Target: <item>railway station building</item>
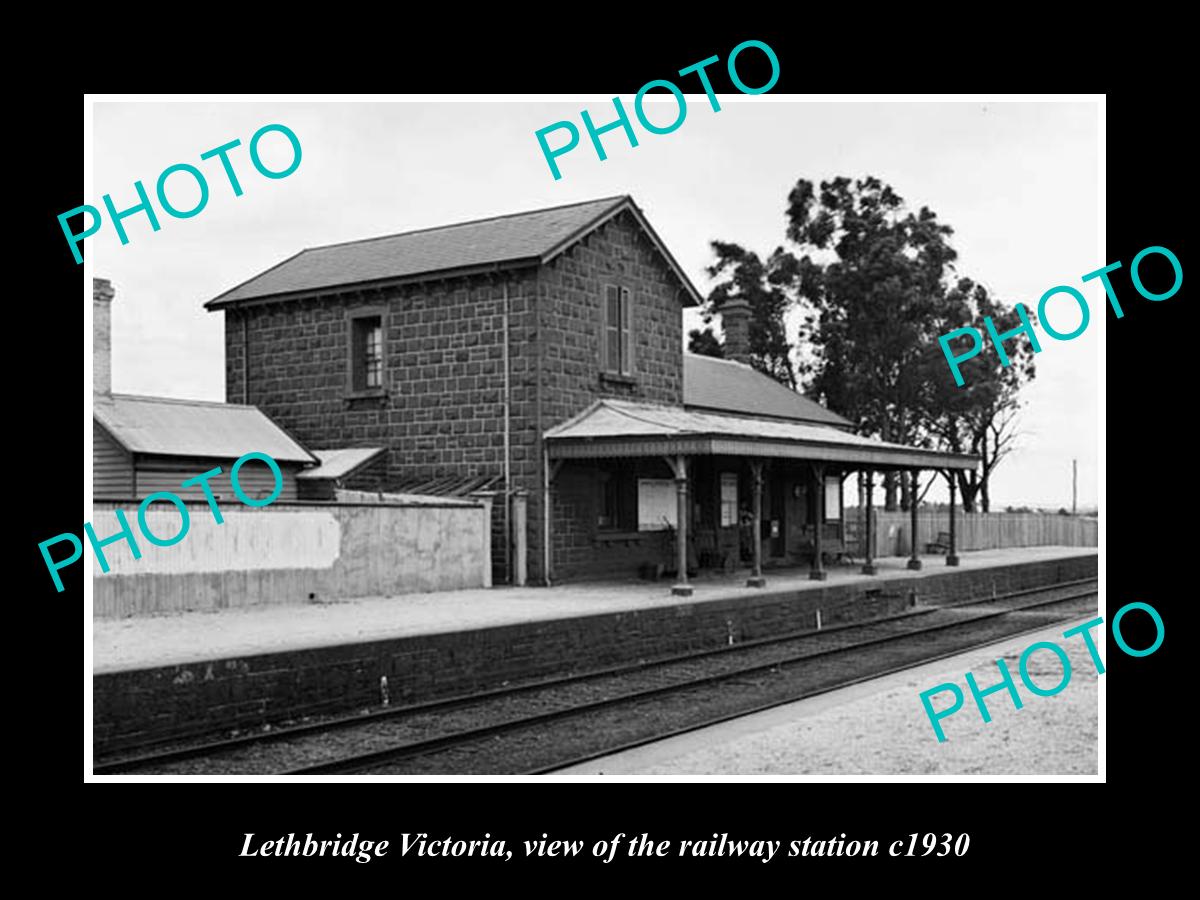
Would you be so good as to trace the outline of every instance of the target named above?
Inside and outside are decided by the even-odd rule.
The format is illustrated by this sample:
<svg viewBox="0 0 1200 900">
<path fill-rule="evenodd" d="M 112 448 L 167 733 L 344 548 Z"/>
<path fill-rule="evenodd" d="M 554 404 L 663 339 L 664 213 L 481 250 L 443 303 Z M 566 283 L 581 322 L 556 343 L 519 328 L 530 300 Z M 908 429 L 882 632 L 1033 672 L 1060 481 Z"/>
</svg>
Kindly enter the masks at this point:
<svg viewBox="0 0 1200 900">
<path fill-rule="evenodd" d="M 258 408 L 306 447 L 364 448 L 385 490 L 399 493 L 494 494 L 493 581 L 544 584 L 601 577 L 667 577 L 678 595 L 689 594 L 688 577 L 700 570 L 749 568 L 749 583 L 763 584 L 772 566 L 809 565 L 812 578 L 822 579 L 828 561 L 848 551 L 841 500 L 843 479 L 856 472 L 910 471 L 921 478 L 976 465 L 976 458 L 883 442 L 854 434 L 853 423 L 749 367 L 749 305 L 733 300 L 722 310 L 726 360 L 685 352 L 682 311 L 702 304 L 701 296 L 631 197 L 615 197 L 304 250 L 207 302 L 206 308 L 224 314 L 226 400 Z M 920 567 L 915 539 L 911 566 Z M 956 563 L 952 537 L 947 562 Z"/>
</svg>

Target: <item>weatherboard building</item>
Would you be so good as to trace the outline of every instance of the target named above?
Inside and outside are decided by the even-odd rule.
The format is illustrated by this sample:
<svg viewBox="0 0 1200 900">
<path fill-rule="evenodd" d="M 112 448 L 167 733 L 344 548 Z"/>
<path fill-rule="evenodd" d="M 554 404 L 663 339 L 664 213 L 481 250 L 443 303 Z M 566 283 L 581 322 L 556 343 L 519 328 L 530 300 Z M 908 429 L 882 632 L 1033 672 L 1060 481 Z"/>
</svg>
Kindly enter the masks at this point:
<svg viewBox="0 0 1200 900">
<path fill-rule="evenodd" d="M 386 491 L 454 495 L 490 491 L 496 495 L 493 548 L 497 583 L 526 577 L 536 584 L 594 577 L 668 576 L 682 595 L 690 571 L 752 566 L 752 583 L 762 583 L 764 566 L 809 564 L 814 578 L 823 577 L 823 560 L 843 550 L 841 482 L 854 471 L 973 469 L 975 458 L 880 442 L 856 435 L 849 421 L 747 366 L 749 306 L 734 301 L 722 310 L 727 361 L 692 355 L 684 351 L 682 312 L 703 299 L 630 196 L 620 196 L 305 250 L 207 302 L 206 307 L 225 314 L 226 401 L 259 408 L 306 447 L 385 448 L 377 464 Z"/>
</svg>

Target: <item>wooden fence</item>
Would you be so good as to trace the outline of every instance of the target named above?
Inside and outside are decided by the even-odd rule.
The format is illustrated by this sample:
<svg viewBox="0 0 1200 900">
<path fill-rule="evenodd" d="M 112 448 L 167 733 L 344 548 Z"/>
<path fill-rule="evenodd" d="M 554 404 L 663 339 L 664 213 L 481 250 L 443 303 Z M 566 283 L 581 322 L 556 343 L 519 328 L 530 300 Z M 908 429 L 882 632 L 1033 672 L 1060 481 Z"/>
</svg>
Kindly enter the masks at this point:
<svg viewBox="0 0 1200 900">
<path fill-rule="evenodd" d="M 1098 545 L 1098 521 L 1093 518 L 1084 518 L 1045 513 L 958 513 L 956 517 L 956 546 L 958 551 L 964 551 L 1052 545 L 1094 547 Z M 910 512 L 889 512 L 876 509 L 874 515 L 875 557 L 907 556 L 911 553 Z M 918 539 L 920 552 L 925 552 L 925 544 L 935 541 L 940 533 L 949 531 L 948 511 L 920 510 L 918 514 Z M 847 545 L 863 551 L 863 510 L 849 507 L 846 511 Z"/>
</svg>

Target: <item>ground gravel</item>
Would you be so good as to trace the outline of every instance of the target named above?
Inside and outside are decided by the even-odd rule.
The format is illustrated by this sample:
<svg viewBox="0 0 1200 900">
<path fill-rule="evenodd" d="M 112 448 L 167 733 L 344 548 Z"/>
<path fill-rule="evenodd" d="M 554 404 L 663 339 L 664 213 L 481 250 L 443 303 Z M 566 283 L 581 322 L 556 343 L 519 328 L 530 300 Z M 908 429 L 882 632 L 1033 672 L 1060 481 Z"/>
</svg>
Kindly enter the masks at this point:
<svg viewBox="0 0 1200 900">
<path fill-rule="evenodd" d="M 558 774 L 703 775 L 863 775 L 872 774 L 947 775 L 1093 775 L 1097 773 L 1099 678 L 1081 639 L 1061 639 L 1064 625 L 900 674 L 675 739 L 602 759 Z M 1025 690 L 1018 673 L 1019 653 L 1034 641 L 1056 639 L 1068 654 L 1073 672 L 1068 686 L 1054 697 L 1039 697 Z M 958 682 L 967 697 L 960 712 L 941 721 L 948 740 L 938 743 L 918 695 L 941 682 Z M 996 658 L 1005 658 L 1022 694 L 1024 708 L 1015 710 L 1006 692 L 987 696 L 993 721 L 984 724 L 965 686 L 965 672 L 972 671 L 981 690 L 999 681 Z M 1029 672 L 1036 684 L 1049 688 L 1060 682 L 1062 671 L 1056 656 L 1046 650 L 1032 655 Z M 936 710 L 951 701 L 947 693 L 934 699 Z"/>
</svg>

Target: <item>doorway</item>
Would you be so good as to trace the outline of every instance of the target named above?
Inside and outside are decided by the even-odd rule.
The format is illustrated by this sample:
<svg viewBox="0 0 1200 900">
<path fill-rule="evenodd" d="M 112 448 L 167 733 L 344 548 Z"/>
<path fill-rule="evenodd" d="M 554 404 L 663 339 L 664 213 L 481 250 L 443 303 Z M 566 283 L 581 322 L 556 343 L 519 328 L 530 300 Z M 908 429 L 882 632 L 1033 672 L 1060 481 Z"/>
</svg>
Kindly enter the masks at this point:
<svg viewBox="0 0 1200 900">
<path fill-rule="evenodd" d="M 761 525 L 765 556 L 775 559 L 783 558 L 786 554 L 786 506 L 783 480 L 776 472 L 769 470 L 764 474 L 763 519 Z"/>
</svg>

